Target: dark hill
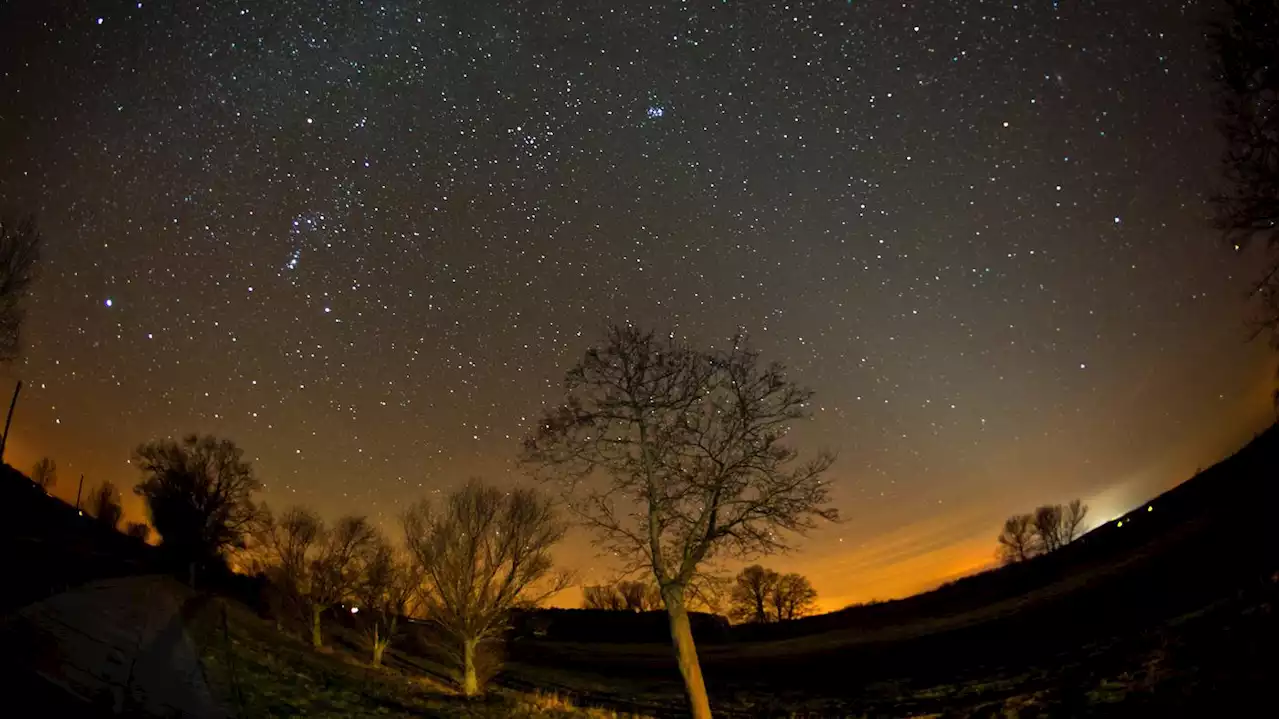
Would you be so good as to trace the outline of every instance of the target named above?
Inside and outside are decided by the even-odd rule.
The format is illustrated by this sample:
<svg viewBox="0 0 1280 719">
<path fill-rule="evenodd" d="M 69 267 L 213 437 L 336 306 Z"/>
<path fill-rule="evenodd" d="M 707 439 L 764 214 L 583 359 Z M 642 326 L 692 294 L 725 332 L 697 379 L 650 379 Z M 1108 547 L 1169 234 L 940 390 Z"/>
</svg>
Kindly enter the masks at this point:
<svg viewBox="0 0 1280 719">
<path fill-rule="evenodd" d="M 6 550 L 5 580 L 0 584 L 0 612 L 5 612 L 91 580 L 144 573 L 154 570 L 157 551 L 151 545 L 102 525 L 92 517 L 46 492 L 18 470 L 6 464 L 0 466 L 0 507 L 4 507 L 5 517 L 0 526 L 0 543 Z"/>
<path fill-rule="evenodd" d="M 1276 707 L 1274 697 L 1276 612 L 1277 431 L 1274 425 L 1232 456 L 1053 555 L 962 579 L 925 594 L 758 629 L 731 628 L 732 641 L 698 647 L 709 690 L 719 703 L 751 702 L 765 716 L 802 698 L 832 715 L 901 716 L 923 714 L 995 716 L 1018 704 L 1055 708 L 1056 716 L 1225 716 L 1245 705 Z M 624 684 L 634 691 L 677 695 L 679 674 L 668 644 L 617 644 L 603 637 L 592 642 L 527 641 L 511 645 L 512 670 L 570 687 Z M 973 714 L 945 714 L 963 706 L 978 707 Z"/>
<path fill-rule="evenodd" d="M 1277 425 L 1272 425 L 1235 454 L 1117 519 L 1101 525 L 1059 551 L 1018 564 L 996 568 L 945 584 L 934 590 L 898 600 L 851 607 L 830 613 L 775 625 L 740 625 L 729 629 L 730 640 L 764 640 L 809 635 L 841 629 L 868 629 L 915 621 L 959 615 L 1024 595 L 1030 591 L 1128 556 L 1154 540 L 1175 539 L 1188 531 L 1196 536 L 1201 547 L 1184 547 L 1197 557 L 1208 551 L 1215 556 L 1203 558 L 1217 565 L 1214 574 L 1257 571 L 1252 547 L 1238 545 L 1247 541 L 1268 542 L 1277 535 Z M 1274 551 L 1271 568 L 1275 569 Z"/>
</svg>

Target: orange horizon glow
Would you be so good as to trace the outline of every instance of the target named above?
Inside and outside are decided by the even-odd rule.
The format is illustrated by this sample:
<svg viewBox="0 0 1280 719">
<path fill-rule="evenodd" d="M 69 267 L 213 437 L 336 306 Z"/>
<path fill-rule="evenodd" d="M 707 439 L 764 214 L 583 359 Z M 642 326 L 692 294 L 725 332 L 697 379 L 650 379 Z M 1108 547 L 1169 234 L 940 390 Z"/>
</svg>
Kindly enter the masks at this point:
<svg viewBox="0 0 1280 719">
<path fill-rule="evenodd" d="M 958 500 L 944 505 L 944 511 L 921 516 L 876 512 L 854 497 L 837 497 L 850 522 L 824 528 L 797 542 L 795 552 L 763 558 L 754 562 L 779 571 L 801 573 L 810 579 L 818 593 L 818 612 L 833 612 L 853 604 L 904 598 L 996 566 L 996 535 L 1003 519 L 1013 513 L 1027 511 L 1040 503 L 1068 501 L 1078 496 L 1091 506 L 1086 524 L 1091 528 L 1138 506 L 1233 453 L 1275 420 L 1275 371 L 1259 374 L 1233 402 L 1220 408 L 1225 420 L 1206 431 L 1186 430 L 1186 437 L 1170 442 L 1164 451 L 1097 485 L 1073 492 L 1051 472 L 1044 473 L 1044 482 L 996 496 L 980 494 L 980 486 L 957 494 Z M 86 499 L 101 481 L 110 480 L 117 486 L 124 510 L 123 522 L 148 521 L 143 501 L 131 491 L 139 474 L 126 460 L 109 463 L 64 460 L 55 454 L 59 478 L 51 493 L 73 506 L 80 473 L 86 474 L 83 493 Z M 616 575 L 594 553 L 588 536 L 575 529 L 558 552 L 561 563 L 578 572 L 580 583 L 550 600 L 550 606 L 581 607 L 583 585 L 611 581 Z M 42 455 L 35 449 L 17 420 L 4 459 L 25 474 Z M 980 470 L 1015 473 L 1024 457 L 995 455 Z M 370 513 L 390 536 L 398 535 L 394 512 Z M 494 462 L 490 472 L 499 472 L 503 462 Z M 742 564 L 725 567 L 729 575 Z"/>
</svg>

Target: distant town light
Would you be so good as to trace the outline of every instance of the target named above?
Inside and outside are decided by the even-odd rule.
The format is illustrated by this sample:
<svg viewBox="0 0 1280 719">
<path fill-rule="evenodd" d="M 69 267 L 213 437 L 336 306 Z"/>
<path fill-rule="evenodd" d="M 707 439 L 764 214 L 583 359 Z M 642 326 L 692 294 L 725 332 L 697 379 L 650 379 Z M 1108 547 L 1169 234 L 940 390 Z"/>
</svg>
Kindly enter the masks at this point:
<svg viewBox="0 0 1280 719">
<path fill-rule="evenodd" d="M 1122 519 L 1121 521 L 1118 521 L 1116 526 L 1118 527 L 1122 527 L 1124 523 Z"/>
<path fill-rule="evenodd" d="M 353 615 L 358 613 L 359 609 L 358 607 L 353 606 L 350 611 Z"/>
<path fill-rule="evenodd" d="M 1153 511 L 1153 508 L 1150 504 L 1147 508 L 1148 513 Z"/>
</svg>

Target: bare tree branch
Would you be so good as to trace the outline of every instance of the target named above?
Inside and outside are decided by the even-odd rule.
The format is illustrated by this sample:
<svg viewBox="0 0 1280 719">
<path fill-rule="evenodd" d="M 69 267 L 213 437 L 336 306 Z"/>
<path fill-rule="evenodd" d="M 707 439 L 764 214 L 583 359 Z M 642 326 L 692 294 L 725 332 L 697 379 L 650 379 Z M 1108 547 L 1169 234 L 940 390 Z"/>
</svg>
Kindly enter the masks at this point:
<svg viewBox="0 0 1280 719">
<path fill-rule="evenodd" d="M 33 467 L 30 476 L 31 480 L 43 488 L 48 490 L 56 485 L 57 477 L 57 470 L 56 463 L 51 458 L 45 457 L 37 461 Z"/>
<path fill-rule="evenodd" d="M 162 540 L 162 545 L 183 560 L 197 563 L 222 558 L 227 550 L 243 546 L 247 535 L 257 519 L 257 511 L 252 502 L 252 494 L 261 486 L 254 476 L 250 465 L 242 459 L 242 452 L 233 442 L 208 436 L 189 435 L 180 442 L 171 439 L 157 440 L 140 446 L 134 451 L 133 462 L 143 474 L 143 479 L 133 490 L 146 500 L 152 523 Z"/>
<path fill-rule="evenodd" d="M 359 619 L 372 644 L 372 665 L 379 666 L 385 650 L 396 637 L 400 618 L 408 614 L 410 604 L 421 583 L 422 574 L 411 557 L 401 555 L 380 535 L 363 569 L 363 579 L 355 593 L 355 599 L 358 605 Z"/>
<path fill-rule="evenodd" d="M 1035 537 L 1035 524 L 1033 516 L 1028 514 L 1010 516 L 1006 521 L 1003 528 L 997 539 L 999 547 L 999 554 L 1003 562 L 1008 564 L 1027 560 L 1038 553 Z"/>
<path fill-rule="evenodd" d="M 1239 250 L 1256 243 L 1265 246 L 1267 267 L 1251 285 L 1249 294 L 1259 305 L 1250 340 L 1266 333 L 1273 344 L 1277 342 L 1277 91 L 1277 16 L 1275 0 L 1227 0 L 1209 32 L 1210 49 L 1216 59 L 1215 74 L 1219 112 L 1219 128 L 1226 143 L 1222 159 L 1225 186 L 1212 198 L 1215 210 L 1214 225 L 1222 232 L 1225 240 Z"/>
<path fill-rule="evenodd" d="M 27 218 L 16 222 L 0 217 L 0 362 L 11 362 L 19 356 L 21 348 L 21 328 L 25 313 L 25 300 L 36 277 L 42 241 L 33 219 Z"/>
<path fill-rule="evenodd" d="M 1047 505 L 1039 507 L 1032 514 L 1014 515 L 1007 519 L 997 539 L 999 556 L 1005 564 L 1009 564 L 1027 560 L 1034 556 L 1055 551 L 1072 542 L 1080 536 L 1088 509 L 1078 498 L 1065 505 Z"/>
<path fill-rule="evenodd" d="M 510 612 L 516 606 L 535 605 L 570 585 L 570 575 L 554 573 L 550 549 L 562 539 L 567 527 L 558 519 L 550 501 L 525 488 L 506 493 L 473 480 L 438 504 L 424 499 L 408 509 L 403 520 L 407 545 L 423 577 L 419 595 L 424 615 L 460 643 L 463 650 L 463 689 L 469 696 L 478 692 L 474 654 L 481 640 L 496 636 L 506 629 Z"/>
<path fill-rule="evenodd" d="M 602 346 L 589 350 L 567 375 L 565 403 L 545 411 L 536 430 L 525 441 L 523 461 L 540 480 L 556 483 L 579 522 L 593 531 L 598 546 L 634 569 L 647 566 L 660 589 L 672 623 L 672 632 L 695 716 L 710 715 L 686 615 L 687 601 L 697 587 L 712 587 L 710 568 L 722 557 L 747 558 L 787 548 L 789 536 L 814 528 L 818 520 L 838 520 L 822 475 L 834 461 L 827 453 L 803 463 L 785 441 L 790 425 L 808 417 L 811 392 L 788 381 L 780 364 L 763 365 L 740 335 L 725 350 L 704 352 L 629 326 L 610 328 Z"/>
<path fill-rule="evenodd" d="M 91 514 L 103 525 L 115 530 L 123 516 L 123 511 L 118 490 L 112 482 L 108 481 L 102 484 L 89 499 L 88 507 Z"/>
</svg>

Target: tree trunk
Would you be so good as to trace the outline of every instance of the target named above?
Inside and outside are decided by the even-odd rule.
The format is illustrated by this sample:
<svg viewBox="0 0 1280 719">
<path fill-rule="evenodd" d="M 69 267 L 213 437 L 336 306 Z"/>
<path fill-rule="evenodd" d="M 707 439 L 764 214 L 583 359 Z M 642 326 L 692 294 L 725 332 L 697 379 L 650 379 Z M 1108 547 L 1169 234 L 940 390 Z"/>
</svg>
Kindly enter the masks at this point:
<svg viewBox="0 0 1280 719">
<path fill-rule="evenodd" d="M 662 590 L 669 618 L 670 631 L 678 663 L 684 683 L 692 719 L 711 719 L 712 715 L 691 630 L 691 626 L 683 596 L 683 587 L 667 587 Z"/>
<path fill-rule="evenodd" d="M 322 647 L 321 618 L 323 607 L 317 605 L 313 605 L 312 610 L 312 641 L 313 647 L 318 649 Z"/>
<path fill-rule="evenodd" d="M 475 639 L 465 639 L 463 643 L 464 645 L 464 671 L 463 690 L 465 695 L 469 697 L 478 694 L 478 684 L 475 665 L 476 648 L 478 643 Z"/>
</svg>

